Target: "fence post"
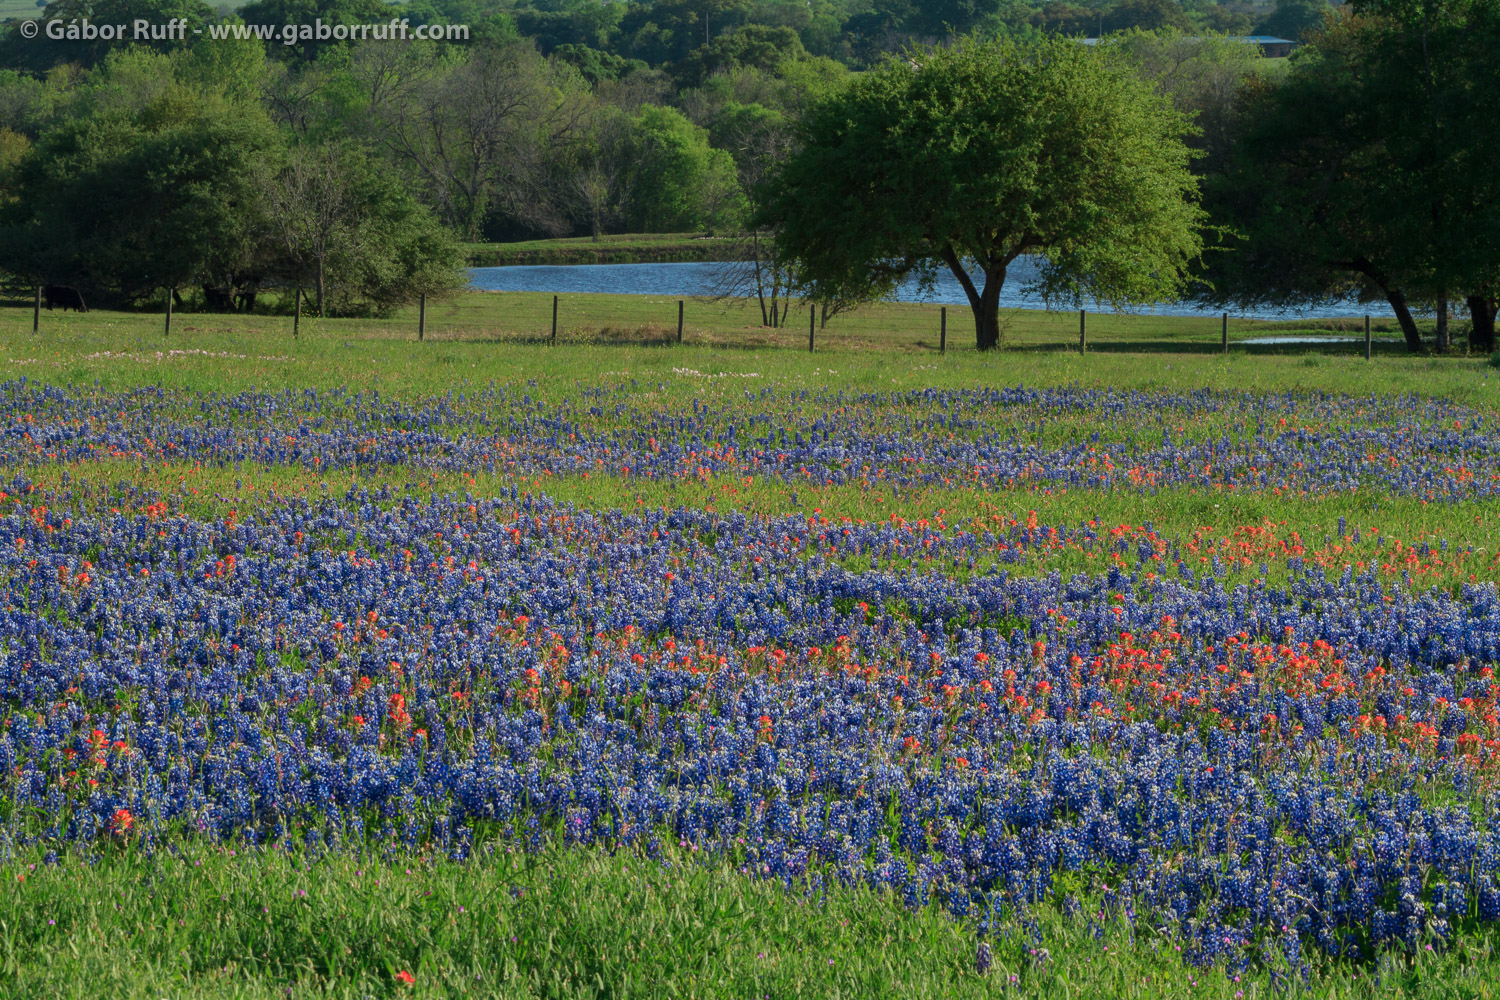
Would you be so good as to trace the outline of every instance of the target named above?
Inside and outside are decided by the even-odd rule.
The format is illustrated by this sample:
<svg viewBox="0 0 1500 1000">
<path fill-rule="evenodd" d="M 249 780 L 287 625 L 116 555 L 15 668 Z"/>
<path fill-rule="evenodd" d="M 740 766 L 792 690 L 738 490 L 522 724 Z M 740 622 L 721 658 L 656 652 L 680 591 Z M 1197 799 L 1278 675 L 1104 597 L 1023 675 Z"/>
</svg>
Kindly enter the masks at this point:
<svg viewBox="0 0 1500 1000">
<path fill-rule="evenodd" d="M 816 326 L 816 305 L 810 305 L 810 314 L 808 348 L 810 353 L 814 351 L 814 338 Z"/>
<path fill-rule="evenodd" d="M 940 353 L 946 353 L 946 306 L 942 306 L 940 312 Z"/>
<path fill-rule="evenodd" d="M 677 342 L 680 346 L 683 342 L 684 322 L 684 315 L 685 305 L 684 300 L 680 299 L 678 304 L 677 337 Z"/>
<path fill-rule="evenodd" d="M 1081 308 L 1079 315 L 1079 349 L 1080 355 L 1086 354 L 1086 310 Z"/>
<path fill-rule="evenodd" d="M 419 342 L 423 341 L 425 336 L 425 292 L 419 296 Z"/>
<path fill-rule="evenodd" d="M 1222 314 L 1221 327 L 1221 336 L 1222 352 L 1227 355 L 1229 351 L 1228 322 L 1228 314 L 1226 312 Z"/>
<path fill-rule="evenodd" d="M 551 339 L 551 343 L 555 345 L 557 338 L 558 308 L 559 296 L 554 295 L 552 314 Z"/>
<path fill-rule="evenodd" d="M 39 325 L 42 294 L 42 286 L 36 286 L 33 320 L 33 333 L 39 332 Z"/>
<path fill-rule="evenodd" d="M 173 299 L 175 294 L 175 286 L 168 289 L 168 293 L 166 301 L 166 306 L 164 328 L 164 337 L 171 335 L 170 334 Z"/>
<path fill-rule="evenodd" d="M 1364 335 L 1365 359 L 1368 361 L 1372 359 L 1372 347 L 1371 324 L 1370 317 L 1367 313 L 1364 318 Z"/>
<path fill-rule="evenodd" d="M 294 292 L 294 339 L 298 338 L 300 334 L 300 318 L 302 306 L 302 290 L 300 286 L 297 286 Z"/>
</svg>

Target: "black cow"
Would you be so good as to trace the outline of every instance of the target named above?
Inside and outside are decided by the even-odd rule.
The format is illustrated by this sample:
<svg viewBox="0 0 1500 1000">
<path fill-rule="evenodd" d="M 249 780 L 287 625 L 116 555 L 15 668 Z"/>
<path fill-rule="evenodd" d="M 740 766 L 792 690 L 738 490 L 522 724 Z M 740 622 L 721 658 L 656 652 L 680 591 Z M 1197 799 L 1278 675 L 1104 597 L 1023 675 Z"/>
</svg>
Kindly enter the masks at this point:
<svg viewBox="0 0 1500 1000">
<path fill-rule="evenodd" d="M 88 310 L 79 291 L 69 286 L 49 285 L 43 287 L 43 295 L 47 309 L 51 312 L 57 305 L 65 311 L 71 308 L 81 313 L 87 312 Z"/>
</svg>

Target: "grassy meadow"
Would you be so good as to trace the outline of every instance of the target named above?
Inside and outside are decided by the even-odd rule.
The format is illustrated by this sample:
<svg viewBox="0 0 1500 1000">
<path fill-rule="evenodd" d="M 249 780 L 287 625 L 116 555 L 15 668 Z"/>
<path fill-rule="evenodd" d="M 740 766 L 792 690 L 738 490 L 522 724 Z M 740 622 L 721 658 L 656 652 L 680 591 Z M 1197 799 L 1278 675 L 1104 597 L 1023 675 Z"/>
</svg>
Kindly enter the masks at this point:
<svg viewBox="0 0 1500 1000">
<path fill-rule="evenodd" d="M 248 386 L 274 390 L 307 385 L 310 366 L 318 372 L 317 384 L 416 396 L 494 380 L 535 379 L 543 394 L 571 386 L 580 378 L 606 385 L 660 378 L 665 392 L 712 392 L 714 381 L 786 379 L 853 390 L 978 385 L 1112 385 L 1124 388 L 1201 387 L 1428 393 L 1461 400 L 1484 399 L 1494 376 L 1478 359 L 1460 356 L 1411 358 L 1400 343 L 1375 343 L 1375 360 L 1363 361 L 1362 320 L 1275 322 L 1230 319 L 1231 354 L 1223 356 L 1219 321 L 1212 318 L 1090 315 L 1086 356 L 1078 353 L 1078 313 L 1014 310 L 1004 316 L 1005 349 L 987 354 L 976 352 L 966 310 L 948 309 L 948 351 L 939 353 L 940 308 L 926 304 L 881 303 L 836 317 L 815 333 L 813 358 L 809 359 L 806 315 L 779 329 L 764 328 L 753 300 L 687 300 L 682 344 L 676 344 L 677 300 L 650 296 L 568 295 L 560 301 L 557 346 L 569 349 L 550 353 L 552 296 L 540 293 L 474 292 L 427 304 L 425 340 L 419 345 L 417 308 L 411 306 L 383 319 L 302 319 L 295 339 L 290 311 L 243 316 L 177 312 L 168 337 L 161 312 L 42 312 L 41 331 L 33 334 L 30 307 L 0 307 L 1 362 L 16 375 L 61 384 L 97 381 L 105 389 L 144 383 L 221 392 Z M 1246 345 L 1245 340 L 1268 335 L 1328 337 L 1327 344 Z M 1377 339 L 1400 340 L 1392 324 L 1375 323 Z"/>
<path fill-rule="evenodd" d="M 1079 873 L 1068 906 L 1046 903 L 1021 922 L 998 921 L 989 971 L 978 971 L 972 927 L 930 907 L 910 911 L 889 893 L 833 887 L 813 899 L 740 876 L 733 859 L 702 861 L 670 841 L 660 854 L 548 849 L 532 854 L 481 841 L 468 864 L 455 864 L 422 847 L 371 845 L 364 854 L 225 846 L 187 840 L 147 853 L 125 840 L 53 853 L 47 845 L 0 845 L 0 998 L 380 997 L 659 998 L 907 997 L 1158 998 L 1382 997 L 1477 999 L 1500 997 L 1495 932 L 1475 922 L 1452 949 L 1278 968 L 1274 962 L 1197 968 L 1183 962 L 1171 937 L 1101 910 L 1098 873 Z M 948 353 L 938 353 L 938 308 L 885 303 L 832 319 L 808 355 L 806 317 L 779 331 L 762 328 L 753 302 L 688 301 L 684 343 L 676 344 L 676 300 L 583 294 L 562 299 L 557 345 L 550 345 L 551 295 L 471 292 L 428 305 L 425 341 L 418 343 L 415 308 L 386 319 L 303 319 L 295 340 L 290 315 L 224 316 L 178 312 L 166 337 L 158 312 L 45 313 L 35 334 L 29 307 L 0 308 L 0 369 L 4 378 L 112 394 L 146 386 L 206 393 L 340 388 L 411 401 L 498 384 L 554 402 L 592 386 L 628 390 L 633 412 L 685 413 L 702 403 L 754 407 L 762 387 L 860 392 L 986 386 L 1066 386 L 1442 397 L 1500 418 L 1500 369 L 1477 357 L 1408 357 L 1400 344 L 1382 344 L 1368 363 L 1359 344 L 1246 346 L 1243 340 L 1272 333 L 1354 336 L 1362 324 L 1231 322 L 1231 353 L 1220 353 L 1218 321 L 1148 316 L 1089 316 L 1089 353 L 1077 354 L 1077 313 L 1014 312 L 1005 318 L 1005 349 L 979 355 L 964 310 L 949 310 Z M 1298 535 L 1330 569 L 1379 558 L 1378 536 L 1456 553 L 1416 582 L 1450 591 L 1500 578 L 1500 504 L 1486 500 L 1447 505 L 1373 489 L 1350 495 L 1279 496 L 1265 491 L 1020 489 L 975 492 L 959 484 L 913 488 L 799 485 L 716 476 L 661 482 L 618 473 L 542 476 L 388 468 L 320 475 L 298 466 L 95 459 L 63 464 L 43 456 L 0 472 L 27 477 L 44 496 L 73 497 L 75 512 L 103 514 L 121 483 L 171 497 L 179 512 L 214 523 L 288 496 L 340 496 L 349 486 L 389 487 L 402 496 L 493 495 L 512 487 L 592 510 L 686 507 L 767 517 L 804 513 L 869 522 L 944 516 L 951 525 L 1003 524 L 1034 512 L 1041 523 L 1111 526 L 1244 554 L 1228 581 L 1280 580 L 1255 547 Z M 1085 551 L 1036 552 L 1006 569 L 1019 575 L 1101 571 Z M 1064 422 L 1030 430 L 1039 446 L 1112 430 Z M 1203 437 L 1235 432 L 1211 420 L 1174 431 Z M 1349 543 L 1335 525 L 1346 519 L 1371 533 Z M 880 568 L 900 574 L 914 565 L 895 561 Z"/>
</svg>

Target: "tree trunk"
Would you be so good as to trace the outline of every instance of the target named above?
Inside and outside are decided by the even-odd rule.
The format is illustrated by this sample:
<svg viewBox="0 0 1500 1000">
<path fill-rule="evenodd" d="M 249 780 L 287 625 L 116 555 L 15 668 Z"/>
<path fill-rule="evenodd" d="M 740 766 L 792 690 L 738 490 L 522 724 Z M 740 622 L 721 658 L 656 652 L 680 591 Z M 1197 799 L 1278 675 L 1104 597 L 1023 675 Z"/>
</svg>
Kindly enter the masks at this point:
<svg viewBox="0 0 1500 1000">
<path fill-rule="evenodd" d="M 1406 302 L 1403 291 L 1396 289 L 1386 289 L 1386 296 L 1395 314 L 1406 341 L 1407 346 L 1412 353 L 1420 353 L 1424 350 L 1420 334 Z"/>
<path fill-rule="evenodd" d="M 976 317 L 977 327 L 982 333 L 984 343 L 980 350 L 997 348 L 1001 339 L 998 320 L 998 302 L 1001 290 L 1005 281 L 1005 268 L 986 272 L 985 285 L 980 295 L 981 311 Z"/>
<path fill-rule="evenodd" d="M 985 283 L 982 291 L 977 288 L 951 246 L 945 246 L 941 252 L 942 257 L 964 289 L 974 315 L 976 326 L 976 347 L 981 351 L 996 348 L 999 343 L 998 300 L 1006 278 L 1006 265 L 994 265 L 985 270 Z"/>
<path fill-rule="evenodd" d="M 1449 319 L 1448 296 L 1446 290 L 1440 294 L 1437 306 L 1436 331 L 1436 352 L 1441 353 L 1447 353 L 1451 345 L 1449 325 Z"/>
<path fill-rule="evenodd" d="M 318 315 L 321 319 L 324 315 L 325 285 L 324 261 L 320 258 L 318 261 L 316 271 L 316 301 Z"/>
<path fill-rule="evenodd" d="M 1471 314 L 1472 330 L 1469 340 L 1469 351 L 1484 354 L 1495 352 L 1496 301 L 1483 294 L 1471 294 L 1465 299 Z"/>
<path fill-rule="evenodd" d="M 769 327 L 770 323 L 765 294 L 765 284 L 762 264 L 759 233 L 757 232 L 752 236 L 753 246 L 753 266 L 756 291 L 762 317 L 762 327 Z"/>
<path fill-rule="evenodd" d="M 1344 265 L 1364 275 L 1384 293 L 1396 316 L 1409 350 L 1413 353 L 1422 353 L 1423 347 L 1421 337 L 1406 302 L 1403 290 L 1392 286 L 1386 275 L 1374 266 L 1373 262 L 1363 257 L 1358 257 Z"/>
</svg>

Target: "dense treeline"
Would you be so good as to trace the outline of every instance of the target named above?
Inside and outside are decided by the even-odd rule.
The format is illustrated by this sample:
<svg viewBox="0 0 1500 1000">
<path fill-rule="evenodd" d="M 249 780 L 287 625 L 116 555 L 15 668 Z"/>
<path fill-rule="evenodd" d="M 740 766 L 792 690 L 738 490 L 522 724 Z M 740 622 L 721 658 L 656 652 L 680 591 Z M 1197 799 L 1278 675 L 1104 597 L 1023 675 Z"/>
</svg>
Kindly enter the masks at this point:
<svg viewBox="0 0 1500 1000">
<path fill-rule="evenodd" d="M 1231 159 L 1203 179 L 1207 202 L 1226 229 L 1206 260 L 1213 296 L 1221 301 L 1287 304 L 1357 292 L 1389 302 L 1413 351 L 1423 346 L 1411 309 L 1428 308 L 1436 313 L 1436 349 L 1451 347 L 1450 306 L 1457 304 L 1470 313 L 1469 349 L 1493 352 L 1500 277 L 1500 79 L 1494 71 L 1494 53 L 1500 50 L 1500 4 L 1493 0 L 1354 0 L 1355 16 L 1332 21 L 1295 63 L 1289 76 L 1274 85 L 1261 80 L 1243 89 Z"/>
<path fill-rule="evenodd" d="M 1258 8 L 1132 0 L 1090 8 L 967 0 L 937 3 L 746 0 L 659 0 L 653 3 L 463 0 L 255 0 L 237 13 L 245 24 L 439 22 L 469 24 L 468 41 L 263 42 L 198 36 L 140 44 L 23 40 L 12 21 L 0 34 L 0 264 L 22 284 L 68 282 L 106 303 L 144 302 L 173 293 L 215 310 L 255 308 L 257 290 L 301 288 L 321 312 L 375 312 L 461 283 L 462 243 L 612 232 L 745 233 L 753 266 L 728 291 L 759 296 L 766 323 L 778 323 L 793 296 L 821 302 L 824 318 L 882 290 L 890 274 L 856 282 L 853 256 L 831 269 L 786 239 L 788 164 L 831 139 L 842 106 L 873 78 L 953 45 L 960 32 L 984 59 L 1026 60 L 1048 48 L 1042 35 L 1128 28 L 1074 59 L 1046 58 L 1092 79 L 1109 66 L 1101 100 L 1077 113 L 1101 123 L 1125 76 L 1140 81 L 1161 108 L 1131 105 L 1144 121 L 1181 116 L 1158 130 L 1171 170 L 1161 175 L 1154 219 L 1175 218 L 1171 253 L 1126 281 L 1133 236 L 1107 261 L 1099 250 L 1122 232 L 1094 222 L 1022 231 L 1002 247 L 993 227 L 978 236 L 921 232 L 918 246 L 883 246 L 919 271 L 989 246 L 988 274 L 1024 250 L 1053 261 L 1049 289 L 1063 299 L 1108 292 L 1123 301 L 1190 292 L 1221 303 L 1289 303 L 1356 293 L 1389 301 L 1418 348 L 1411 310 L 1437 309 L 1440 347 L 1449 346 L 1448 304 L 1471 315 L 1471 347 L 1491 344 L 1496 297 L 1495 76 L 1485 65 L 1495 50 L 1496 0 L 1366 0 L 1340 12 L 1286 0 Z M 41 17 L 226 23 L 201 0 L 51 0 Z M 1264 60 L 1256 48 L 1208 30 L 1246 28 L 1308 38 L 1291 60 Z M 836 210 L 794 218 L 810 234 L 846 250 L 871 234 L 840 231 Z M 948 218 L 954 206 L 934 203 L 930 168 L 902 196 L 914 219 Z M 1088 198 L 1072 177 L 1028 188 L 1040 205 Z M 974 200 L 1005 189 L 954 179 L 935 195 Z M 1000 120 L 1057 135 L 1057 120 L 1042 114 Z M 1040 164 L 1072 162 L 1036 146 Z M 1115 193 L 1097 192 L 1098 204 L 1124 207 Z M 1125 184 L 1124 173 L 1088 183 Z"/>
</svg>

